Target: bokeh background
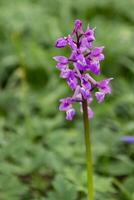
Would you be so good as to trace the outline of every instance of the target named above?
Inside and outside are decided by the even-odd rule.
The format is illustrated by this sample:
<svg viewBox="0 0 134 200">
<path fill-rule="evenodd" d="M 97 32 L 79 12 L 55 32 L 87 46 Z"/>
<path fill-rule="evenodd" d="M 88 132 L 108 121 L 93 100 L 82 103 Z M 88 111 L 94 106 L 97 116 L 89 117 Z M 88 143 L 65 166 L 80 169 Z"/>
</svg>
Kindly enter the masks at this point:
<svg viewBox="0 0 134 200">
<path fill-rule="evenodd" d="M 86 183 L 85 152 L 82 121 L 82 117 L 78 111 L 73 122 L 66 122 L 64 113 L 60 113 L 58 109 L 58 103 L 59 99 L 67 96 L 71 92 L 66 85 L 65 81 L 60 79 L 58 70 L 55 67 L 55 63 L 51 58 L 56 55 L 68 55 L 67 50 L 54 49 L 54 42 L 58 37 L 68 35 L 72 29 L 74 20 L 78 18 L 82 20 L 85 29 L 88 22 L 91 27 L 97 27 L 96 32 L 96 45 L 105 45 L 104 53 L 106 58 L 101 65 L 102 73 L 98 80 L 107 77 L 114 77 L 112 84 L 113 94 L 107 97 L 104 103 L 98 105 L 96 101 L 91 105 L 94 111 L 94 118 L 91 120 L 90 125 L 92 132 L 92 145 L 94 168 L 95 200 L 134 200 L 134 144 L 125 144 L 119 139 L 125 135 L 134 135 L 134 0 L 44 0 L 0 0 L 0 200 L 86 200 Z"/>
</svg>

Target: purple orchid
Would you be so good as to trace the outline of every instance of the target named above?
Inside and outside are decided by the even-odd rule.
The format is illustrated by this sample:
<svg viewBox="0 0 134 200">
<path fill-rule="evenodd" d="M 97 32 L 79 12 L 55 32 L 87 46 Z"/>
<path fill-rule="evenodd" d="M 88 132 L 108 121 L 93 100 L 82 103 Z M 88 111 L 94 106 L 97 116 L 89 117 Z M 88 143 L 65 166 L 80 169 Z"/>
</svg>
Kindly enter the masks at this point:
<svg viewBox="0 0 134 200">
<path fill-rule="evenodd" d="M 73 97 L 69 97 L 60 100 L 60 105 L 59 107 L 60 111 L 66 111 L 66 120 L 72 120 L 75 114 L 75 110 L 72 105 L 76 102 L 82 103 L 85 99 L 88 103 L 88 115 L 89 119 L 93 117 L 93 112 L 89 106 L 92 101 L 92 94 L 95 87 L 98 91 L 95 92 L 95 96 L 99 104 L 104 100 L 106 94 L 111 94 L 111 89 L 109 83 L 113 78 L 104 79 L 98 82 L 92 78 L 92 77 L 89 73 L 96 75 L 100 75 L 100 63 L 104 58 L 103 51 L 104 47 L 93 47 L 93 42 L 95 39 L 94 33 L 96 29 L 92 29 L 88 26 L 85 33 L 82 28 L 82 22 L 79 20 L 75 20 L 74 27 L 72 33 L 66 37 L 62 37 L 58 39 L 55 44 L 55 48 L 62 48 L 67 46 L 71 49 L 71 53 L 69 57 L 61 56 L 55 56 L 54 59 L 57 63 L 56 67 L 60 72 L 60 77 L 66 79 L 67 83 L 72 91 L 74 91 Z M 81 106 L 81 112 L 83 112 Z"/>
</svg>

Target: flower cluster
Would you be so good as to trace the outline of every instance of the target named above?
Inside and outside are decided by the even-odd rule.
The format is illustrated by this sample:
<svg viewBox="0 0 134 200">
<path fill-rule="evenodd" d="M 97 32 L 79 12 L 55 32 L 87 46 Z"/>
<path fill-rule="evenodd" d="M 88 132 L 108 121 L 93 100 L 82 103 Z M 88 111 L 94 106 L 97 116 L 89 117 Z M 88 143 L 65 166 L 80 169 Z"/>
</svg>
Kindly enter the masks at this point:
<svg viewBox="0 0 134 200">
<path fill-rule="evenodd" d="M 72 105 L 76 102 L 80 102 L 80 106 L 85 99 L 88 104 L 88 115 L 89 119 L 93 117 L 93 112 L 89 106 L 92 101 L 92 97 L 91 92 L 96 88 L 95 96 L 99 104 L 104 100 L 105 95 L 111 93 L 111 89 L 109 83 L 113 78 L 104 79 L 98 82 L 91 77 L 90 73 L 96 75 L 100 75 L 100 61 L 104 60 L 104 56 L 102 52 L 104 47 L 93 47 L 93 42 L 95 39 L 94 32 L 95 34 L 95 29 L 91 29 L 88 25 L 85 33 L 82 28 L 82 23 L 80 20 L 76 20 L 74 26 L 72 33 L 66 37 L 62 37 L 58 39 L 55 44 L 55 48 L 62 48 L 67 46 L 71 49 L 71 53 L 69 57 L 61 56 L 55 56 L 54 59 L 57 63 L 56 67 L 60 72 L 60 77 L 66 79 L 67 83 L 72 91 L 74 91 L 73 97 L 68 97 L 60 100 L 60 104 L 59 109 L 66 112 L 66 120 L 72 120 L 75 114 L 75 110 Z M 80 111 L 82 112 L 82 105 Z"/>
</svg>

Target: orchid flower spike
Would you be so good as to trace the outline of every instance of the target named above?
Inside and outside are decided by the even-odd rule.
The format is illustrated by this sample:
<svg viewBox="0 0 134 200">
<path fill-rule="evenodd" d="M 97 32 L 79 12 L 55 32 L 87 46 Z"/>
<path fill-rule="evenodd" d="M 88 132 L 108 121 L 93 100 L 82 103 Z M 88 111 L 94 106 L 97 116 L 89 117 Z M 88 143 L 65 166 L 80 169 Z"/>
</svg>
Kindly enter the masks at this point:
<svg viewBox="0 0 134 200">
<path fill-rule="evenodd" d="M 95 34 L 94 36 L 95 29 L 91 29 L 88 25 L 85 33 L 83 30 L 81 21 L 77 19 L 74 24 L 73 30 L 71 34 L 66 37 L 61 37 L 55 41 L 55 48 L 62 48 L 68 46 L 71 52 L 69 57 L 61 56 L 62 55 L 53 57 L 57 63 L 56 67 L 60 72 L 60 77 L 66 80 L 67 84 L 74 93 L 71 97 L 68 97 L 60 100 L 60 104 L 59 109 L 66 112 L 66 120 L 72 120 L 75 114 L 75 110 L 72 105 L 76 102 L 82 103 L 83 100 L 86 100 L 88 103 L 88 115 L 89 119 L 93 117 L 93 112 L 90 107 L 93 97 L 93 92 L 96 87 L 97 90 L 94 95 L 98 102 L 99 103 L 103 102 L 105 95 L 111 93 L 111 89 L 109 85 L 110 81 L 114 78 L 105 79 L 98 82 L 92 78 L 92 74 L 96 75 L 96 76 L 100 75 L 100 62 L 104 60 L 104 56 L 103 52 L 104 46 L 98 47 L 94 47 L 93 42 L 95 39 Z M 80 111 L 83 113 L 81 105 L 80 107 Z"/>
</svg>

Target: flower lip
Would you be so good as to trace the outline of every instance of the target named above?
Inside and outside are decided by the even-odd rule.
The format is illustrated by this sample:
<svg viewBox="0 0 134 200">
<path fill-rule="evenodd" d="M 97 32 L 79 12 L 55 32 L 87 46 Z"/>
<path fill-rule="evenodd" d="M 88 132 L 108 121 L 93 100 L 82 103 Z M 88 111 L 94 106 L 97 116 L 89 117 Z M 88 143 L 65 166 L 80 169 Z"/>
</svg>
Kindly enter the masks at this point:
<svg viewBox="0 0 134 200">
<path fill-rule="evenodd" d="M 104 100 L 105 94 L 101 92 L 96 92 L 95 95 L 98 102 L 99 103 L 100 103 Z"/>
<path fill-rule="evenodd" d="M 66 119 L 68 120 L 72 120 L 75 114 L 75 110 L 72 108 L 71 108 L 67 110 L 66 113 Z"/>
<path fill-rule="evenodd" d="M 65 111 L 69 109 L 71 106 L 72 100 L 73 99 L 69 97 L 67 98 L 61 99 L 60 102 L 59 110 L 61 111 Z"/>
<path fill-rule="evenodd" d="M 113 78 L 107 78 L 109 79 L 105 79 L 101 81 L 100 81 L 97 83 L 97 87 L 101 90 L 105 91 L 107 93 L 111 93 L 111 89 L 109 85 L 109 83 L 112 79 L 113 81 Z"/>
</svg>

